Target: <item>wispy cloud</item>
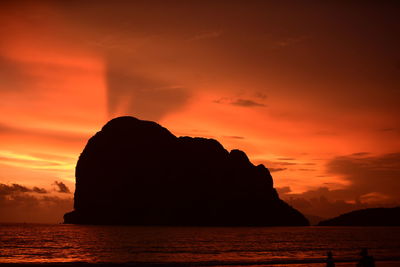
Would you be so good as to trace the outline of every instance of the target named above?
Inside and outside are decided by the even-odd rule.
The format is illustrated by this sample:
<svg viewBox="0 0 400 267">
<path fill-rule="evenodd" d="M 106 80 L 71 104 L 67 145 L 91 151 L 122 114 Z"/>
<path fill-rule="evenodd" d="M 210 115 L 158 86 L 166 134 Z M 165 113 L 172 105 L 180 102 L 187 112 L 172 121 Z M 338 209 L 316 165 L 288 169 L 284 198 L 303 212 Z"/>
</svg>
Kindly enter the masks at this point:
<svg viewBox="0 0 400 267">
<path fill-rule="evenodd" d="M 223 97 L 213 101 L 214 103 L 221 104 L 226 104 L 243 107 L 250 107 L 248 108 L 257 107 L 266 107 L 266 105 L 262 103 L 249 99 L 245 99 L 241 98 L 235 99 Z"/>
<path fill-rule="evenodd" d="M 71 193 L 70 189 L 62 182 L 55 181 L 54 184 L 54 186 L 55 184 L 57 188 L 56 191 L 60 193 L 67 193 L 67 194 Z"/>
<path fill-rule="evenodd" d="M 263 92 L 258 92 L 260 91 L 256 92 L 255 92 L 254 96 L 257 98 L 261 99 L 263 100 L 267 98 L 267 94 Z"/>
<path fill-rule="evenodd" d="M 224 138 L 237 139 L 245 139 L 245 137 L 241 136 L 223 136 Z"/>
<path fill-rule="evenodd" d="M 0 151 L 0 162 L 7 165 L 25 168 L 45 170 L 68 170 L 73 169 L 75 163 L 71 162 L 67 162 L 58 160 L 41 158 L 36 156 L 8 151 Z"/>
<path fill-rule="evenodd" d="M 301 171 L 317 171 L 315 169 L 303 168 L 301 168 L 297 170 Z"/>
<path fill-rule="evenodd" d="M 274 162 L 275 164 L 287 166 L 293 165 L 297 165 L 297 163 L 293 162 Z"/>
<path fill-rule="evenodd" d="M 222 31 L 204 31 L 199 33 L 193 37 L 188 40 L 191 41 L 195 41 L 209 39 L 214 39 L 220 37 L 222 33 Z"/>
<path fill-rule="evenodd" d="M 351 156 L 360 157 L 366 156 L 370 154 L 369 152 L 359 152 L 351 154 Z"/>
<path fill-rule="evenodd" d="M 271 167 L 269 168 L 268 168 L 270 172 L 277 172 L 287 170 L 287 168 L 275 168 Z"/>
<path fill-rule="evenodd" d="M 287 157 L 280 157 L 282 158 L 277 158 L 277 160 L 284 160 L 282 161 L 290 160 L 288 161 L 292 160 L 295 160 L 295 158 Z"/>
<path fill-rule="evenodd" d="M 292 46 L 302 42 L 308 39 L 310 37 L 303 35 L 305 36 L 297 36 L 284 38 L 275 42 L 275 46 L 278 48 L 282 48 Z"/>
<path fill-rule="evenodd" d="M 254 100 L 244 99 L 238 99 L 230 103 L 233 105 L 245 107 L 264 107 L 267 105 L 258 102 L 252 101 Z"/>
<path fill-rule="evenodd" d="M 14 183 L 14 184 L 9 185 L 1 183 L 0 184 L 0 196 L 11 195 L 22 193 L 29 193 L 27 192 L 33 193 L 35 193 L 44 194 L 48 191 L 43 188 L 35 187 L 30 188 L 26 186 Z"/>
</svg>

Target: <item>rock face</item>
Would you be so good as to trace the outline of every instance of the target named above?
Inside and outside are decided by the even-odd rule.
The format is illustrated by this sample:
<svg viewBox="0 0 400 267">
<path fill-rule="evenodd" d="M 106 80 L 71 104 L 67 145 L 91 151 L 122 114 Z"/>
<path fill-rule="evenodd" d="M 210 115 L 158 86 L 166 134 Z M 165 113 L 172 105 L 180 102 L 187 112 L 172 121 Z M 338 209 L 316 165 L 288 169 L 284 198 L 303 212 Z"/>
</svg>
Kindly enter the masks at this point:
<svg viewBox="0 0 400 267">
<path fill-rule="evenodd" d="M 78 224 L 116 224 L 139 225 L 183 225 L 210 226 L 266 226 L 289 225 L 308 225 L 307 219 L 299 212 L 281 200 L 273 186 L 273 181 L 268 169 L 262 165 L 254 166 L 243 151 L 237 150 L 228 151 L 216 140 L 203 138 L 177 137 L 155 122 L 144 121 L 131 117 L 120 117 L 110 121 L 90 139 L 80 156 L 76 168 L 76 187 L 73 211 L 64 215 L 64 222 Z"/>
<path fill-rule="evenodd" d="M 396 207 L 394 208 L 372 208 L 353 211 L 328 220 L 322 221 L 317 225 L 322 226 L 400 226 L 400 207 Z"/>
</svg>

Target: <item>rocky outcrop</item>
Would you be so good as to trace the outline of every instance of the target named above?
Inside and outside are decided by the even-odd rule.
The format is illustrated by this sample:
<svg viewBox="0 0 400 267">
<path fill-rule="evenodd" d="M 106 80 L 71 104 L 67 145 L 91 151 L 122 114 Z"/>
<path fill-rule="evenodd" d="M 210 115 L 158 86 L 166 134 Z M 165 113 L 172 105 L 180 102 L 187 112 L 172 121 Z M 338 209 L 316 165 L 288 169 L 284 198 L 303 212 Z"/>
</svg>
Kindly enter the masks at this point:
<svg viewBox="0 0 400 267">
<path fill-rule="evenodd" d="M 228 151 L 216 140 L 203 138 L 177 137 L 155 122 L 144 121 L 131 117 L 120 117 L 110 121 L 90 139 L 80 156 L 76 168 L 76 187 L 73 211 L 64 215 L 64 223 L 85 224 L 171 225 L 226 226 L 266 226 L 289 225 L 308 225 L 307 219 L 299 212 L 281 200 L 273 186 L 273 181 L 268 169 L 262 165 L 254 166 L 243 151 L 237 150 Z"/>
<path fill-rule="evenodd" d="M 373 208 L 358 210 L 343 214 L 337 217 L 328 220 L 322 221 L 318 224 L 321 226 L 400 226 L 400 207 L 396 207 L 394 208 Z"/>
</svg>

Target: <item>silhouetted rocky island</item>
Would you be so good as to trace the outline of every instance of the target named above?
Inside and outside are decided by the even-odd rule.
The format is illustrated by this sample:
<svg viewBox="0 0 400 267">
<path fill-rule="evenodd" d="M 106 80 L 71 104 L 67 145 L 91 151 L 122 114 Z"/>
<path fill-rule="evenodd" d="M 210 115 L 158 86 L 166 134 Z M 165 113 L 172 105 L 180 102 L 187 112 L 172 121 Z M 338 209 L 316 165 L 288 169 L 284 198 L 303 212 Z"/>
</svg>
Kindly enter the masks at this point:
<svg viewBox="0 0 400 267">
<path fill-rule="evenodd" d="M 273 181 L 268 169 L 262 165 L 254 166 L 243 151 L 237 150 L 228 151 L 216 140 L 203 138 L 177 137 L 155 122 L 144 121 L 131 117 L 119 117 L 110 121 L 90 139 L 80 156 L 76 168 L 76 188 L 74 200 L 74 211 L 64 214 L 64 222 L 76 224 L 116 224 L 139 225 L 168 225 L 227 226 L 250 226 L 309 225 L 308 220 L 299 212 L 280 199 L 273 185 Z"/>
<path fill-rule="evenodd" d="M 400 207 L 396 207 L 394 208 L 373 208 L 358 210 L 343 214 L 339 216 L 325 221 L 321 221 L 318 225 L 323 226 L 400 226 Z"/>
</svg>

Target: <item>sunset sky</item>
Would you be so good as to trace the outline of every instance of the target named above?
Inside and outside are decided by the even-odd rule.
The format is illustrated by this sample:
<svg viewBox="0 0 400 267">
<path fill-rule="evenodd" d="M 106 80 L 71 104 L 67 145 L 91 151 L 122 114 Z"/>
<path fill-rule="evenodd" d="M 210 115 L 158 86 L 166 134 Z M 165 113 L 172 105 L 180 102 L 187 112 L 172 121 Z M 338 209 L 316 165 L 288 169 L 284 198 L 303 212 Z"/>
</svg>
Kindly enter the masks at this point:
<svg viewBox="0 0 400 267">
<path fill-rule="evenodd" d="M 219 140 L 227 150 L 235 148 L 245 151 L 254 164 L 263 164 L 270 169 L 280 196 L 305 214 L 329 217 L 363 207 L 400 205 L 400 4 L 396 1 L 112 1 L 12 1 L 2 0 L 0 7 L 0 221 L 61 222 L 63 213 L 71 210 L 75 179 L 74 170 L 77 159 L 88 139 L 110 119 L 123 114 L 158 122 L 176 135 L 200 136 Z"/>
</svg>

